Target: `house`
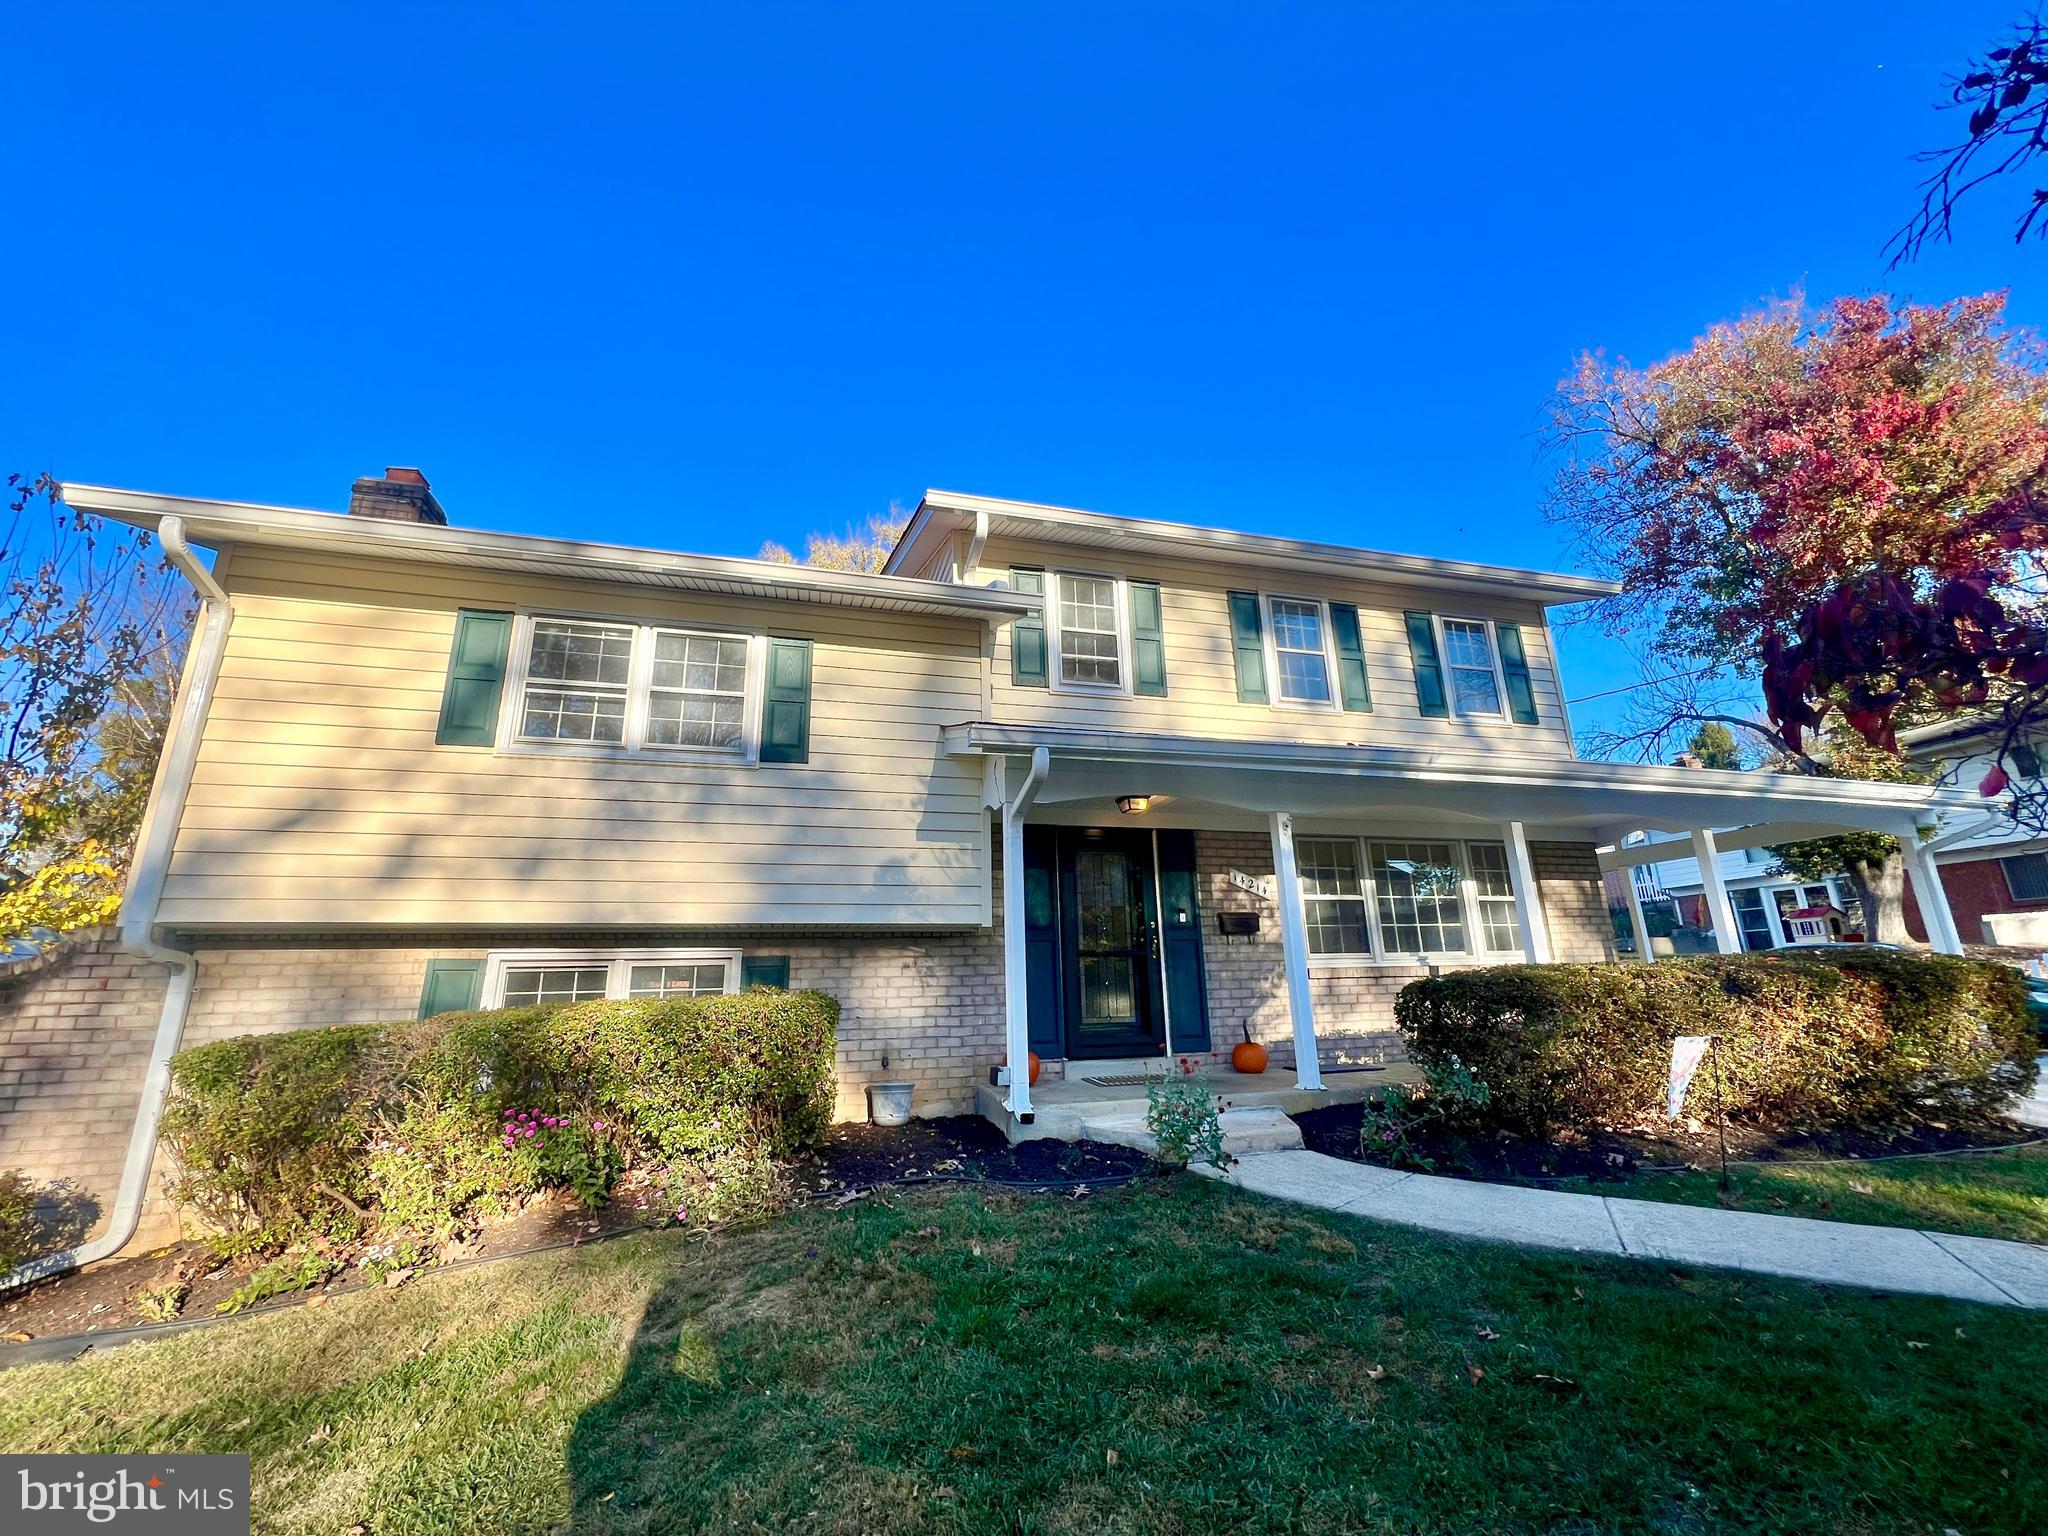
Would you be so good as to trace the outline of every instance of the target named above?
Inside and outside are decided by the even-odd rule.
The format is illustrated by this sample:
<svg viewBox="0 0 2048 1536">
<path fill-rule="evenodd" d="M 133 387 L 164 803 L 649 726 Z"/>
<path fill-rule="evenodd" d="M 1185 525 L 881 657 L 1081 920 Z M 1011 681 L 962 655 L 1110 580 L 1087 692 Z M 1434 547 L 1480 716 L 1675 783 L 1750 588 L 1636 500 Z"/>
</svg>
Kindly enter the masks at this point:
<svg viewBox="0 0 2048 1536">
<path fill-rule="evenodd" d="M 1801 942 L 1794 930 L 1793 913 L 1820 905 L 1841 910 L 1847 905 L 1845 885 L 1832 878 L 1804 882 L 1776 872 L 1777 861 L 1767 846 L 1751 844 L 1738 848 L 1720 848 L 1714 864 L 1727 892 L 1742 950 L 1753 951 L 1777 949 Z M 1711 913 L 1698 859 L 1689 853 L 1637 868 L 1639 882 L 1672 898 L 1681 922 L 1701 930 L 1712 928 Z M 1643 846 L 1665 841 L 1687 846 L 1683 839 L 1653 831 L 1646 833 Z"/>
<path fill-rule="evenodd" d="M 526 1002 L 731 991 L 756 983 L 825 989 L 840 1000 L 839 1113 L 863 1116 L 868 1084 L 907 1080 L 921 1115 L 985 1106 L 1015 1135 L 1035 1128 L 1028 1055 L 1043 1058 L 1047 1100 L 1065 1075 L 1222 1059 L 1244 1033 L 1270 1044 L 1286 1081 L 1315 1093 L 1328 1067 L 1396 1058 L 1395 996 L 1436 967 L 1611 957 L 1602 874 L 1646 857 L 1622 839 L 1644 826 L 1686 834 L 1707 854 L 1709 906 L 1729 904 L 1713 858 L 1818 826 L 1910 832 L 1956 798 L 1941 789 L 1579 761 L 1547 616 L 1611 589 L 1598 580 L 931 491 L 877 576 L 662 551 L 453 526 L 422 474 L 397 469 L 356 482 L 345 514 L 66 485 L 71 507 L 152 530 L 204 599 L 115 944 L 11 986 L 7 1025 L 41 1053 L 23 1086 L 0 1089 L 0 1164 L 74 1173 L 112 1199 L 93 1258 L 123 1242 L 142 1212 L 168 1054 L 223 1035 Z"/>
<path fill-rule="evenodd" d="M 2010 816 L 1980 799 L 1976 807 L 1950 818 L 1929 846 L 1957 924 L 1970 942 L 2048 951 L 2048 835 L 2016 825 Z M 1899 742 L 1908 758 L 1933 770 L 1941 782 L 1972 790 L 1996 764 L 1999 737 L 1991 724 L 1980 718 L 1962 718 L 1903 732 Z M 2008 755 L 2006 769 L 2015 780 L 2040 780 L 2043 770 L 2044 746 L 2022 743 Z M 1917 903 L 1909 892 L 1906 907 L 1907 925 L 1917 938 L 1927 931 Z"/>
</svg>

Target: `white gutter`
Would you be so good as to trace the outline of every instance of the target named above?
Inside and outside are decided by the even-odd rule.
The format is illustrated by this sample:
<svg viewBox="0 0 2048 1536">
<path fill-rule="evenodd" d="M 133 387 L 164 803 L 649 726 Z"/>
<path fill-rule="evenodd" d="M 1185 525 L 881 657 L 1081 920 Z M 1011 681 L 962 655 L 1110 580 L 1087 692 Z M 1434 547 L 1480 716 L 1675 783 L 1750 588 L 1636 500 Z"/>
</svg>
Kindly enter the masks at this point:
<svg viewBox="0 0 2048 1536">
<path fill-rule="evenodd" d="M 990 519 L 987 510 L 980 510 L 975 515 L 974 531 L 971 537 L 962 567 L 957 578 L 962 583 L 970 582 L 974 571 L 979 568 L 981 557 L 990 533 Z"/>
<path fill-rule="evenodd" d="M 1031 1124 L 1033 1116 L 1029 1076 L 1029 1015 L 1026 991 L 1027 939 L 1025 913 L 1024 820 L 1035 803 L 1049 773 L 1050 753 L 1041 745 L 1032 750 L 1027 774 L 1003 805 L 1002 829 L 1003 835 L 1005 1007 L 1005 1059 L 1008 1078 L 1006 1107 L 1020 1124 Z"/>
<path fill-rule="evenodd" d="M 154 924 L 171 852 L 192 779 L 194 764 L 233 617 L 227 593 L 190 550 L 181 518 L 165 517 L 156 532 L 165 552 L 202 597 L 202 611 L 180 686 L 178 706 L 158 769 L 123 900 L 120 929 L 123 948 L 171 969 L 113 1209 L 105 1233 L 90 1242 L 32 1260 L 0 1278 L 0 1293 L 110 1257 L 127 1245 L 138 1228 L 169 1085 L 169 1064 L 180 1045 L 196 980 L 197 956 L 159 943 Z"/>
</svg>

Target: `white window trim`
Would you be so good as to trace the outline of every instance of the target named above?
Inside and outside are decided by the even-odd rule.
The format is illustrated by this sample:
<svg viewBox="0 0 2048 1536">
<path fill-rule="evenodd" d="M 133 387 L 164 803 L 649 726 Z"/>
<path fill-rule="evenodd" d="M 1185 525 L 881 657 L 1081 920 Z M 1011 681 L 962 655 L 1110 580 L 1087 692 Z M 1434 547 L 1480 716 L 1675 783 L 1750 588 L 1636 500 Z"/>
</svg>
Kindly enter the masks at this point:
<svg viewBox="0 0 2048 1536">
<path fill-rule="evenodd" d="M 489 952 L 486 957 L 480 1005 L 487 1009 L 501 1007 L 507 970 L 540 966 L 593 969 L 603 965 L 608 971 L 606 997 L 613 1000 L 624 999 L 629 989 L 628 976 L 632 965 L 655 963 L 726 963 L 725 995 L 739 992 L 742 951 L 735 949 L 648 949 L 600 950 L 578 949 L 539 949 Z"/>
<path fill-rule="evenodd" d="M 1054 691 L 1109 697 L 1133 697 L 1128 585 L 1125 578 L 1098 571 L 1064 569 L 1046 571 L 1045 627 L 1048 651 L 1048 686 Z M 1116 686 L 1064 680 L 1062 667 L 1059 581 L 1069 577 L 1110 582 L 1113 590 L 1112 615 L 1116 635 L 1119 682 Z"/>
<path fill-rule="evenodd" d="M 1268 691 L 1271 708 L 1320 713 L 1338 712 L 1342 709 L 1341 688 L 1329 600 L 1290 592 L 1261 590 L 1260 595 L 1264 660 L 1270 682 Z M 1322 639 L 1330 697 L 1325 701 L 1286 699 L 1282 693 L 1273 608 L 1275 600 L 1314 605 L 1318 611 L 1319 632 Z"/>
<path fill-rule="evenodd" d="M 1452 719 L 1496 720 L 1509 723 L 1512 719 L 1498 637 L 1498 622 L 1481 616 L 1456 613 L 1437 613 L 1432 616 L 1442 669 L 1447 708 Z M 1492 711 L 1471 711 L 1458 708 L 1445 621 L 1479 625 L 1485 633 L 1496 683 L 1496 695 L 1500 707 Z"/>
<path fill-rule="evenodd" d="M 1350 841 L 1357 845 L 1369 941 L 1372 947 L 1370 954 L 1307 956 L 1311 970 L 1369 967 L 1406 968 L 1429 964 L 1477 965 L 1501 963 L 1526 956 L 1525 947 L 1502 950 L 1475 948 L 1457 951 L 1389 952 L 1381 930 L 1377 885 L 1370 859 L 1371 842 L 1448 843 L 1456 849 L 1460 859 L 1459 910 L 1470 943 L 1484 944 L 1485 932 L 1469 847 L 1473 843 L 1504 843 L 1504 838 L 1449 836 L 1393 830 L 1359 834 L 1303 830 L 1298 838 L 1328 841 Z M 1304 927 L 1307 919 L 1307 894 L 1302 892 Z"/>
<path fill-rule="evenodd" d="M 506 754 L 637 760 L 662 759 L 732 766 L 758 764 L 765 675 L 766 634 L 730 627 L 698 625 L 685 621 L 659 621 L 550 606 L 522 607 L 516 611 L 499 718 L 496 751 Z M 541 618 L 629 627 L 634 631 L 626 695 L 625 739 L 621 744 L 574 742 L 520 735 L 535 622 Z M 747 643 L 746 681 L 741 714 L 742 741 L 738 750 L 651 743 L 645 740 L 651 700 L 655 635 L 657 631 L 743 640 Z"/>
</svg>

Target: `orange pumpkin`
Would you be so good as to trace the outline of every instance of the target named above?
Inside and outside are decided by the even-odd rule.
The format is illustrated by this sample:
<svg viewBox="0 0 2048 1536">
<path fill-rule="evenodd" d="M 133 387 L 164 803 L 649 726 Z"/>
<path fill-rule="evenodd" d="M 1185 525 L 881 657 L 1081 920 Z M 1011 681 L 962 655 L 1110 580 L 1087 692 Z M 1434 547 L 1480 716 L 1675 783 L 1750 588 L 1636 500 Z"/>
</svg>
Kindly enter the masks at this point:
<svg viewBox="0 0 2048 1536">
<path fill-rule="evenodd" d="M 1034 1086 L 1038 1083 L 1041 1070 L 1041 1061 L 1035 1052 L 1028 1053 L 1028 1084 Z"/>
<path fill-rule="evenodd" d="M 1255 1075 L 1265 1072 L 1268 1064 L 1268 1051 L 1263 1045 L 1247 1039 L 1234 1047 L 1231 1054 L 1232 1067 L 1240 1074 Z"/>
</svg>

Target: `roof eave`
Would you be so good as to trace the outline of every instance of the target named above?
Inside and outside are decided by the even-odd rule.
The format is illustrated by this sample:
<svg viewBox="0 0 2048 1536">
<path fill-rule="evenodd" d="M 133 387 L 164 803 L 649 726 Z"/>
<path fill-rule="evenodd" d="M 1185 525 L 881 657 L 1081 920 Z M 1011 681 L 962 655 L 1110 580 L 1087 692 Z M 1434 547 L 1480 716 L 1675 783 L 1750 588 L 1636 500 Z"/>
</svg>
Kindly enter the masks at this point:
<svg viewBox="0 0 2048 1536">
<path fill-rule="evenodd" d="M 1415 556 L 1146 519 L 934 489 L 928 489 L 892 554 L 891 566 L 907 555 L 936 512 L 952 513 L 964 520 L 980 513 L 1038 523 L 1049 529 L 1069 528 L 1119 534 L 1135 545 L 1150 541 L 1199 558 L 1276 566 L 1340 566 L 1377 580 L 1464 591 L 1484 591 L 1559 606 L 1600 599 L 1620 592 L 1621 584 L 1599 578 Z"/>
<path fill-rule="evenodd" d="M 502 568 L 510 561 L 544 561 L 564 574 L 593 580 L 666 577 L 668 585 L 722 590 L 737 586 L 764 597 L 838 605 L 905 609 L 997 621 L 1038 612 L 1043 600 L 1034 594 L 722 556 L 710 556 L 492 531 L 355 518 L 336 512 L 176 496 L 68 482 L 59 487 L 60 498 L 76 509 L 152 530 L 167 516 L 181 517 L 193 541 L 212 547 L 230 543 L 269 544 L 282 547 L 335 547 L 349 554 Z"/>
</svg>

